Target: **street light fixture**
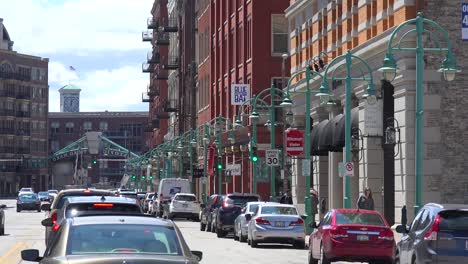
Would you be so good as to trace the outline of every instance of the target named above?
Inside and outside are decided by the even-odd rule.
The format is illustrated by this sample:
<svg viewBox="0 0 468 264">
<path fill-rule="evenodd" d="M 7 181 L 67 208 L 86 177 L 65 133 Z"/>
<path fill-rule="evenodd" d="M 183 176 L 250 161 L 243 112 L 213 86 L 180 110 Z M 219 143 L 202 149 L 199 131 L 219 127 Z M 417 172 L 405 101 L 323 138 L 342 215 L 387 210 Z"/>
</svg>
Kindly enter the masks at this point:
<svg viewBox="0 0 468 264">
<path fill-rule="evenodd" d="M 450 53 L 448 53 L 446 58 L 445 58 L 441 67 L 438 71 L 438 72 L 442 72 L 446 81 L 453 81 L 455 78 L 456 73 L 462 72 L 461 71 L 456 65 L 455 60 L 452 54 Z"/>
<path fill-rule="evenodd" d="M 254 111 L 249 115 L 249 119 L 251 120 L 252 124 L 257 124 L 259 119 L 260 119 L 260 116 L 258 112 Z"/>
<path fill-rule="evenodd" d="M 285 115 L 285 120 L 288 125 L 292 125 L 292 124 L 294 120 L 294 115 L 292 111 L 288 111 Z"/>
<path fill-rule="evenodd" d="M 387 53 L 385 59 L 384 57 L 383 65 L 378 71 L 382 72 L 383 76 L 384 79 L 390 82 L 394 80 L 396 76 L 396 72 L 397 68 L 396 61 L 394 58 L 392 53 Z"/>
<path fill-rule="evenodd" d="M 325 79 L 324 82 L 323 80 L 319 89 L 319 91 L 315 96 L 320 98 L 321 103 L 326 103 L 329 101 L 330 97 L 329 88 L 328 84 Z"/>
</svg>

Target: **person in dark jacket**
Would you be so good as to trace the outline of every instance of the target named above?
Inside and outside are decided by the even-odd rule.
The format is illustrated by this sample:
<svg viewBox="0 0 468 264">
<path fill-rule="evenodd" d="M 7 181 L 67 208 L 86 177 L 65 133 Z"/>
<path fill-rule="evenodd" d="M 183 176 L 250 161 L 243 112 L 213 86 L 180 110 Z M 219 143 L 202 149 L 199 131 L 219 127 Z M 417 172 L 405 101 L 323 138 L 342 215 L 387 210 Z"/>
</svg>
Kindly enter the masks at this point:
<svg viewBox="0 0 468 264">
<path fill-rule="evenodd" d="M 368 187 L 367 186 L 364 190 L 363 194 L 360 195 L 357 202 L 357 208 L 359 209 L 370 210 L 374 210 L 374 201 L 372 197 L 372 192 L 370 188 Z"/>
<path fill-rule="evenodd" d="M 280 201 L 281 204 L 293 204 L 291 193 L 291 192 L 289 189 L 282 197 Z"/>
</svg>

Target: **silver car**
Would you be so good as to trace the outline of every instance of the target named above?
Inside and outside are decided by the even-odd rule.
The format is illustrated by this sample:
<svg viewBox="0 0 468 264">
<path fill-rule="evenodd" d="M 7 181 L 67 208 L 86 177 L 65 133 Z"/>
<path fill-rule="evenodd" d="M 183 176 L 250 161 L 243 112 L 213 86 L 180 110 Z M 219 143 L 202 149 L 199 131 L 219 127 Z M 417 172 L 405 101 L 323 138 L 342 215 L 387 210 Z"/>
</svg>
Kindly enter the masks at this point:
<svg viewBox="0 0 468 264">
<path fill-rule="evenodd" d="M 299 249 L 305 249 L 305 233 L 303 216 L 299 215 L 297 208 L 295 206 L 286 204 L 259 204 L 258 207 L 253 214 L 245 214 L 246 219 L 249 220 L 247 242 L 253 249 L 260 243 L 273 243 L 290 244 Z"/>
<path fill-rule="evenodd" d="M 279 204 L 275 202 L 248 202 L 245 207 L 241 210 L 241 214 L 235 219 L 234 226 L 234 240 L 238 240 L 241 242 L 246 242 L 247 240 L 247 233 L 249 221 L 248 222 L 244 214 L 248 214 L 252 215 L 255 211 L 258 208 L 259 204 Z"/>
</svg>

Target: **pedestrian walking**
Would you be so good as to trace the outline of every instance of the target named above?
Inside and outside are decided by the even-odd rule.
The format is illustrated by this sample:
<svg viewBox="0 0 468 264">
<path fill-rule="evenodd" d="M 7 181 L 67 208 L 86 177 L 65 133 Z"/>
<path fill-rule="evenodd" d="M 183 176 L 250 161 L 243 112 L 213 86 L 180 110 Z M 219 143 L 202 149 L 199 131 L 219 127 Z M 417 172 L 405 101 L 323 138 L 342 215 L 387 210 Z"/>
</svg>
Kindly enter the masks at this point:
<svg viewBox="0 0 468 264">
<path fill-rule="evenodd" d="M 283 204 L 293 204 L 292 199 L 291 192 L 289 189 L 282 197 L 280 200 L 280 203 Z"/>
<path fill-rule="evenodd" d="M 311 188 L 310 191 L 311 209 L 312 218 L 315 222 L 315 216 L 318 212 L 319 199 L 319 195 L 317 191 L 313 188 Z"/>
<path fill-rule="evenodd" d="M 372 192 L 370 188 L 369 187 L 365 187 L 363 194 L 360 195 L 357 202 L 357 208 L 360 209 L 370 210 L 374 210 L 374 201 L 372 197 Z"/>
</svg>

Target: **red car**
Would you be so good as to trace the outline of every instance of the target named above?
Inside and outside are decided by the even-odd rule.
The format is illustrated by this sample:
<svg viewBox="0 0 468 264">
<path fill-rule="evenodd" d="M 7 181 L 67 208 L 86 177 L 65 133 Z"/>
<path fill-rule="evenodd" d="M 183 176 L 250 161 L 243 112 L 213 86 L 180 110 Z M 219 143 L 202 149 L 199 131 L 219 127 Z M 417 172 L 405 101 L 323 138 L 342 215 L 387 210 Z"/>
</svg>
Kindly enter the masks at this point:
<svg viewBox="0 0 468 264">
<path fill-rule="evenodd" d="M 394 235 L 387 222 L 379 213 L 375 211 L 352 209 L 333 209 L 327 213 L 317 226 L 314 222 L 311 226 L 315 228 L 311 234 L 309 240 L 309 263 L 312 264 L 318 263 L 327 264 L 333 261 L 356 261 L 374 263 L 393 263 L 394 259 L 395 245 Z"/>
</svg>

